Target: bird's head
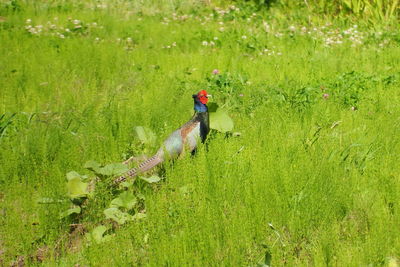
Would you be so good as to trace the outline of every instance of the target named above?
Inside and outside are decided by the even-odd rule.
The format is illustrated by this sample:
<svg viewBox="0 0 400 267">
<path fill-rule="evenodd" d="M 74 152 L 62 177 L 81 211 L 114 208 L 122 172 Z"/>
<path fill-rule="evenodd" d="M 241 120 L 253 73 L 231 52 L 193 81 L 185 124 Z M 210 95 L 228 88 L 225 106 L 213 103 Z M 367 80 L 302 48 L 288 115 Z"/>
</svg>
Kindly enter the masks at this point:
<svg viewBox="0 0 400 267">
<path fill-rule="evenodd" d="M 198 94 L 195 94 L 192 96 L 194 100 L 194 108 L 196 112 L 204 112 L 208 111 L 207 107 L 206 105 L 208 101 L 208 97 L 210 97 L 210 96 L 205 90 L 201 90 Z"/>
</svg>

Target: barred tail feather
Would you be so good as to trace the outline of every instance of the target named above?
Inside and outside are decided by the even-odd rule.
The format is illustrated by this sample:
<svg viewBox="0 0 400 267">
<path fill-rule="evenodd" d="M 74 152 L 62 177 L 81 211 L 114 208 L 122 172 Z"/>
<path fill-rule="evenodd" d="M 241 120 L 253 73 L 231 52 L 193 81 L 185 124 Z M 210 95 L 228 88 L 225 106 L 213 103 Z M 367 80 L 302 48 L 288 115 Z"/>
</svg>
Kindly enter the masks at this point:
<svg viewBox="0 0 400 267">
<path fill-rule="evenodd" d="M 126 179 L 134 177 L 138 175 L 138 173 L 144 172 L 149 170 L 157 165 L 162 162 L 163 162 L 163 158 L 158 154 L 157 154 L 143 162 L 137 167 L 130 170 L 125 174 L 114 180 L 115 183 L 120 183 L 126 180 Z"/>
</svg>

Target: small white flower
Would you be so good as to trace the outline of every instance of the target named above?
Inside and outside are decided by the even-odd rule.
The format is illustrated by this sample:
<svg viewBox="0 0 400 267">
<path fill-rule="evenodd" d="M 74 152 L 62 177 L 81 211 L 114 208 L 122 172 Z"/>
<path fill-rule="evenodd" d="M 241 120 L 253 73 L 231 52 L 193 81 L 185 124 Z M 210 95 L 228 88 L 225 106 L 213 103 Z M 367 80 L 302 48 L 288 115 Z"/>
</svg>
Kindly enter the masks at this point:
<svg viewBox="0 0 400 267">
<path fill-rule="evenodd" d="M 27 19 L 26 22 L 26 24 L 28 24 L 32 22 L 32 20 L 31 19 Z"/>
<path fill-rule="evenodd" d="M 290 32 L 291 31 L 295 31 L 296 29 L 296 27 L 292 25 L 289 27 Z"/>
<path fill-rule="evenodd" d="M 93 21 L 92 26 L 96 27 L 98 25 L 96 24 L 98 23 L 94 22 Z"/>
<path fill-rule="evenodd" d="M 247 39 L 247 37 L 248 36 L 244 35 L 240 38 L 245 39 Z"/>
<path fill-rule="evenodd" d="M 125 40 L 129 43 L 132 42 L 132 38 L 129 37 Z"/>
<path fill-rule="evenodd" d="M 280 52 L 278 52 L 277 55 L 280 56 L 283 54 Z"/>
<path fill-rule="evenodd" d="M 223 32 L 225 30 L 224 27 L 220 27 L 219 30 L 219 31 Z"/>
<path fill-rule="evenodd" d="M 210 41 L 209 45 L 212 46 L 214 46 L 216 44 L 212 41 Z"/>
<path fill-rule="evenodd" d="M 217 23 L 220 25 L 223 25 L 225 23 L 221 21 Z"/>
<path fill-rule="evenodd" d="M 174 47 L 176 47 L 176 42 L 173 42 L 172 45 Z"/>
<path fill-rule="evenodd" d="M 218 37 L 215 37 L 212 39 L 217 40 L 218 40 Z"/>
<path fill-rule="evenodd" d="M 80 21 L 76 19 L 74 21 L 73 19 L 73 24 L 77 25 L 78 23 L 79 25 Z"/>
<path fill-rule="evenodd" d="M 62 40 L 63 39 L 66 37 L 62 34 L 59 34 L 59 36 Z"/>
<path fill-rule="evenodd" d="M 70 29 L 68 28 L 65 29 L 66 32 L 70 32 Z"/>
<path fill-rule="evenodd" d="M 208 46 L 208 42 L 207 41 L 203 41 L 202 44 L 204 46 Z"/>
<path fill-rule="evenodd" d="M 96 36 L 95 41 L 99 41 L 101 39 L 97 37 Z"/>
</svg>

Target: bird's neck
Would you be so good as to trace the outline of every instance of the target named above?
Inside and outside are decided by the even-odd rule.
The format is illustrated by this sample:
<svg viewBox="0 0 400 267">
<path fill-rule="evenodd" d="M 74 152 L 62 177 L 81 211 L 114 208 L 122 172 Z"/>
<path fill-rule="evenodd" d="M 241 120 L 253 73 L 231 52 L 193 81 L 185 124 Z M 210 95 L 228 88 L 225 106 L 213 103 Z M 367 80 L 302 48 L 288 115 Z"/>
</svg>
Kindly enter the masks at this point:
<svg viewBox="0 0 400 267">
<path fill-rule="evenodd" d="M 208 112 L 208 109 L 206 105 L 201 103 L 202 102 L 196 101 L 195 100 L 194 109 L 196 113 Z"/>
</svg>

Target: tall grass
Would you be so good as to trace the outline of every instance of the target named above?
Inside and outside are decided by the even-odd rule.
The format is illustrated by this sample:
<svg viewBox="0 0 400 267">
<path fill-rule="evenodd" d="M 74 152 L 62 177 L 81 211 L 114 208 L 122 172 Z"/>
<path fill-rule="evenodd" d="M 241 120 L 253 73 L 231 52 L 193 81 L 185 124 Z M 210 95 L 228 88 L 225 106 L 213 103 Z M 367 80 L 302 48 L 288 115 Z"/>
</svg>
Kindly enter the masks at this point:
<svg viewBox="0 0 400 267">
<path fill-rule="evenodd" d="M 399 18 L 399 14 L 400 2 L 397 0 L 336 0 L 332 1 L 326 0 L 312 0 L 296 1 L 279 0 L 275 1 L 253 1 L 258 7 L 266 6 L 270 7 L 274 5 L 279 5 L 284 6 L 289 10 L 301 7 L 305 7 L 312 12 L 317 12 L 322 13 L 328 16 L 348 15 L 351 14 L 368 20 L 372 23 L 377 25 L 384 22 L 385 23 L 397 21 Z"/>
<path fill-rule="evenodd" d="M 0 264 L 5 265 L 22 261 L 29 265 L 70 266 L 75 264 L 92 266 L 161 265 L 203 265 L 253 266 L 263 261 L 266 254 L 272 256 L 272 265 L 373 265 L 398 264 L 400 253 L 399 227 L 400 170 L 396 155 L 400 152 L 399 93 L 400 58 L 398 28 L 389 26 L 382 33 L 370 28 L 360 20 L 357 26 L 345 19 L 331 20 L 311 13 L 303 14 L 312 18 L 305 23 L 303 17 L 282 17 L 284 10 L 258 11 L 251 6 L 212 8 L 212 3 L 198 8 L 189 2 L 167 1 L 156 10 L 154 2 L 6 1 L 1 3 L 0 44 L 2 74 L 0 78 Z M 105 184 L 101 195 L 90 200 L 85 216 L 60 219 L 59 214 L 69 208 L 65 174 L 72 170 L 87 174 L 82 165 L 91 159 L 102 163 L 119 162 L 134 154 L 155 152 L 156 147 L 138 146 L 132 129 L 139 124 L 152 129 L 157 136 L 157 143 L 190 118 L 192 111 L 191 95 L 200 89 L 208 89 L 217 103 L 225 103 L 240 136 L 211 133 L 206 146 L 202 146 L 195 157 L 187 156 L 163 166 L 161 183 L 140 188 L 147 218 L 121 226 L 104 219 L 103 209 L 109 206 L 113 188 Z M 83 235 L 101 224 L 107 225 L 110 240 L 99 244 L 89 242 Z M 57 200 L 44 205 L 46 199 Z M 211 74 L 217 68 L 221 74 Z"/>
</svg>

